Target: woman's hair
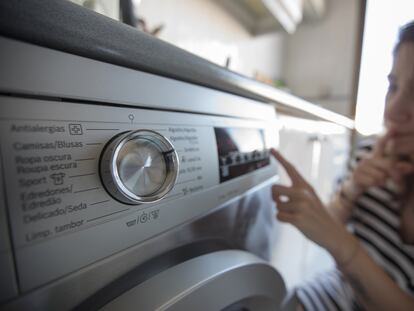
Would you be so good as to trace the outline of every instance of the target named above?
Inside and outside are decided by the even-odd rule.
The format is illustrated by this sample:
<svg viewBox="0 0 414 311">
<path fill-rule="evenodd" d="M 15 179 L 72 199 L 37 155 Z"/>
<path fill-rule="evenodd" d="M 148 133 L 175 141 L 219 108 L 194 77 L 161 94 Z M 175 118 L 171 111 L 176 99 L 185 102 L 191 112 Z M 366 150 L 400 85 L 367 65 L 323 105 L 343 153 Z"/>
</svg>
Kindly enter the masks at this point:
<svg viewBox="0 0 414 311">
<path fill-rule="evenodd" d="M 395 49 L 396 52 L 403 42 L 404 43 L 406 42 L 410 42 L 414 43 L 414 21 L 411 21 L 400 28 L 399 32 L 398 39 Z"/>
</svg>

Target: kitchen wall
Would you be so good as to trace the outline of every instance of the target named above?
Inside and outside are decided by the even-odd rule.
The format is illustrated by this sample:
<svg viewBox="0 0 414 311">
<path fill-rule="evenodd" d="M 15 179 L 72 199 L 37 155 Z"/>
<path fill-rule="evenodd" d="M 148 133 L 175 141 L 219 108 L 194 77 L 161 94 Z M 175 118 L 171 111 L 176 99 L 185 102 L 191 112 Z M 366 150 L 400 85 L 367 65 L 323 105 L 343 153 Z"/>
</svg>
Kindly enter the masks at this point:
<svg viewBox="0 0 414 311">
<path fill-rule="evenodd" d="M 68 0 L 70 1 L 93 10 L 99 13 L 107 16 L 113 19 L 118 20 L 119 20 L 119 12 L 120 14 L 119 5 L 119 0 Z"/>
<path fill-rule="evenodd" d="M 357 56 L 358 29 L 361 0 L 330 0 L 326 2 L 327 8 L 325 16 L 321 20 L 301 24 L 295 33 L 286 40 L 285 55 L 282 72 L 288 86 L 294 94 L 334 111 L 351 117 L 354 104 L 352 99 L 355 67 Z"/>
<path fill-rule="evenodd" d="M 213 1 L 205 0 L 142 0 L 136 2 L 136 14 L 145 20 L 150 30 L 163 23 L 165 27 L 161 32 L 159 38 L 203 57 L 221 66 L 225 66 L 227 57 L 230 57 L 230 69 L 248 76 L 253 77 L 258 72 L 272 79 L 279 79 L 281 75 L 284 42 L 286 35 L 282 32 L 273 33 L 261 36 L 253 37 L 248 32 L 240 23 Z"/>
</svg>

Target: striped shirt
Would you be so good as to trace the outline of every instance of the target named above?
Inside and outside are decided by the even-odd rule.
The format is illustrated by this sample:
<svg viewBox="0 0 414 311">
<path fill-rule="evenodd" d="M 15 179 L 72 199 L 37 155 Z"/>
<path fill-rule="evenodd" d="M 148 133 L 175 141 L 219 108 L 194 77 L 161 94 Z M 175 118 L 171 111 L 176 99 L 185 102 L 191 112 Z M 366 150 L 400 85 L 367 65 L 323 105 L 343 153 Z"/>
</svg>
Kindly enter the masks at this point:
<svg viewBox="0 0 414 311">
<path fill-rule="evenodd" d="M 362 195 L 356 202 L 348 226 L 369 254 L 398 285 L 404 291 L 414 296 L 414 246 L 406 244 L 402 241 L 399 232 L 400 221 L 398 204 L 395 192 L 389 185 L 382 187 L 372 187 Z M 338 269 L 320 274 L 296 290 L 297 296 L 305 310 L 363 310 L 357 303 L 352 289 Z M 364 145 L 357 151 L 355 159 L 351 165 L 351 169 L 365 155 L 372 150 L 372 143 Z"/>
</svg>

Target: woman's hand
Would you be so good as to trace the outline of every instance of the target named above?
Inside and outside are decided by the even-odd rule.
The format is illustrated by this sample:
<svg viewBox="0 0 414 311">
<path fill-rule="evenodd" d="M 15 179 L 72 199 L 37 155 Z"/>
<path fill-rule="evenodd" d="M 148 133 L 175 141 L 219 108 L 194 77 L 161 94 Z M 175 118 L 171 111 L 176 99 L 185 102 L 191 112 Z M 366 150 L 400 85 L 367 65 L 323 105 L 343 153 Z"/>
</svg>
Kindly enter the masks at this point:
<svg viewBox="0 0 414 311">
<path fill-rule="evenodd" d="M 414 163 L 414 132 L 412 123 L 403 123 L 397 124 L 389 122 L 388 126 L 389 138 L 386 145 L 387 154 L 388 153 L 397 158 L 401 158 L 402 157 L 411 162 Z"/>
<path fill-rule="evenodd" d="M 384 186 L 390 179 L 400 187 L 404 176 L 413 172 L 414 168 L 413 164 L 405 161 L 402 161 L 394 155 L 394 146 L 397 146 L 397 141 L 393 132 L 390 132 L 379 139 L 375 145 L 373 151 L 360 160 L 352 172 L 349 179 L 344 182 L 343 189 L 344 194 L 349 201 L 353 202 L 364 192 L 370 187 L 379 186 Z M 398 147 L 400 143 L 398 139 Z"/>
<path fill-rule="evenodd" d="M 341 245 L 347 233 L 343 225 L 332 218 L 310 184 L 299 174 L 292 164 L 285 159 L 280 153 L 272 148 L 271 153 L 279 162 L 283 166 L 291 180 L 292 186 L 272 185 L 272 195 L 273 199 L 276 203 L 277 213 L 277 219 L 291 224 L 298 228 L 304 235 L 326 249 L 331 252 L 335 252 L 339 245 Z"/>
</svg>

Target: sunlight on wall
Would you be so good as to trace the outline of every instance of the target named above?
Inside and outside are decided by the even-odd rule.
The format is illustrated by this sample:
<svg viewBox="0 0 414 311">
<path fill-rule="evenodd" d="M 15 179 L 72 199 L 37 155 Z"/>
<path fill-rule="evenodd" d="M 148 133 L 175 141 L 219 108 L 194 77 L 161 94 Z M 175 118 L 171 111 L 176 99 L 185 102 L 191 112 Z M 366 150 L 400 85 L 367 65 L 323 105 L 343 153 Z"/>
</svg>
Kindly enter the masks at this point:
<svg viewBox="0 0 414 311">
<path fill-rule="evenodd" d="M 366 14 L 360 76 L 356 110 L 355 125 L 358 132 L 364 135 L 371 135 L 381 132 L 383 128 L 382 125 L 385 97 L 388 85 L 387 76 L 391 68 L 392 62 L 392 51 L 396 41 L 399 27 L 411 20 L 414 20 L 414 0 L 368 0 Z"/>
</svg>

